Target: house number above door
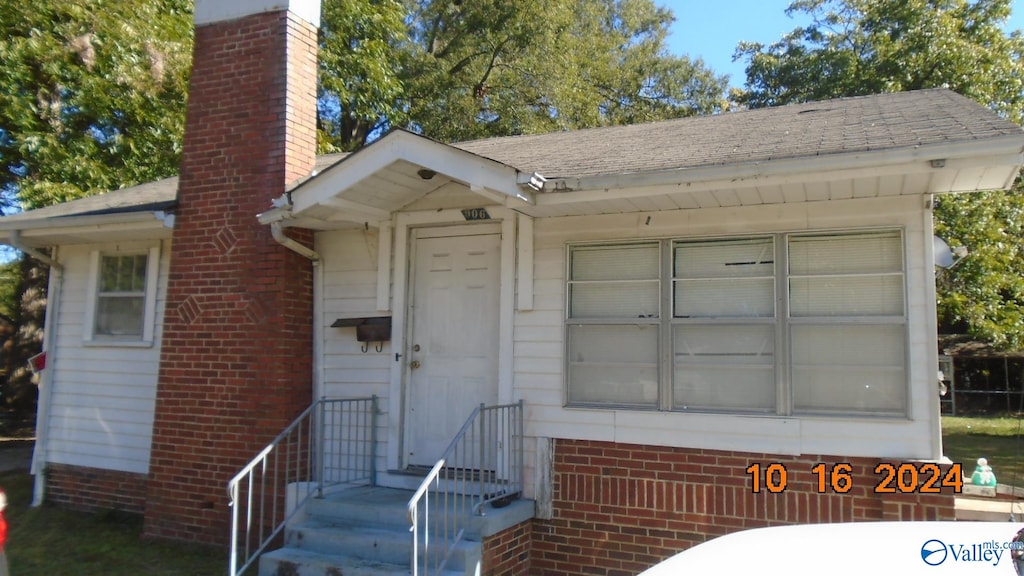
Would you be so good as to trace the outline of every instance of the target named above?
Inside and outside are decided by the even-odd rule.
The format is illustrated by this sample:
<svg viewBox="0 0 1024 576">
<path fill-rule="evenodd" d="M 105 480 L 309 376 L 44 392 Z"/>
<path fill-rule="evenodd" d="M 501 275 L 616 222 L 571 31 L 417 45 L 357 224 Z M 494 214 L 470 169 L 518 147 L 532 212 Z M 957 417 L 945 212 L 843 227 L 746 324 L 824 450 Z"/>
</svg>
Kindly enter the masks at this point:
<svg viewBox="0 0 1024 576">
<path fill-rule="evenodd" d="M 461 212 L 466 221 L 487 220 L 492 219 L 485 208 L 471 208 L 469 209 L 462 209 Z"/>
</svg>

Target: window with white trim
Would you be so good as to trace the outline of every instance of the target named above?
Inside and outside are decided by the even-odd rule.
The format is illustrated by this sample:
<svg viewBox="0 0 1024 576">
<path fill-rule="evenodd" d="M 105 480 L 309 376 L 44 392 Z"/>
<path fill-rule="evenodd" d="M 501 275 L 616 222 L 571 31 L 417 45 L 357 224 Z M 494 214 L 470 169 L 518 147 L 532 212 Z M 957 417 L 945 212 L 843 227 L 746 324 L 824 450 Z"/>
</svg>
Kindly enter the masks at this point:
<svg viewBox="0 0 1024 576">
<path fill-rule="evenodd" d="M 116 253 L 92 252 L 90 267 L 90 303 L 85 324 L 85 339 L 96 342 L 134 342 L 151 343 L 153 337 L 157 272 L 159 249 L 153 248 L 147 251 Z"/>
<path fill-rule="evenodd" d="M 569 246 L 568 252 L 567 313 L 567 405 L 574 406 L 775 414 L 905 415 L 907 403 L 905 275 L 902 232 L 890 231 L 781 234 L 702 240 L 667 240 Z"/>
</svg>

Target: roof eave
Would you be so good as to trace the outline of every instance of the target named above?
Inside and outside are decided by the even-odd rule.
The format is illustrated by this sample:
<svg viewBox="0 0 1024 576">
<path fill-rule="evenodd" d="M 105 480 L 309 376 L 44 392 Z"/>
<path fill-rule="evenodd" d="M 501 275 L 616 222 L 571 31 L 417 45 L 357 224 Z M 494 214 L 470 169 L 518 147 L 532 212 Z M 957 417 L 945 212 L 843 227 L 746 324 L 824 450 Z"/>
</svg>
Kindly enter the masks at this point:
<svg viewBox="0 0 1024 576">
<path fill-rule="evenodd" d="M 111 234 L 122 234 L 133 231 L 149 232 L 148 236 L 170 236 L 174 223 L 174 216 L 162 210 L 152 210 L 136 212 L 122 212 L 30 219 L 0 219 L 0 243 L 9 243 L 13 233 L 26 245 L 37 247 L 53 246 L 62 243 L 61 239 L 72 236 L 85 240 L 92 239 L 98 242 L 102 241 Z"/>
<path fill-rule="evenodd" d="M 683 183 L 690 184 L 717 182 L 727 182 L 734 184 L 738 181 L 784 176 L 812 172 L 834 172 L 902 165 L 915 162 L 946 163 L 953 161 L 996 159 L 1000 163 L 1011 163 L 1019 167 L 1024 161 L 1024 133 L 986 139 L 891 149 L 883 149 L 816 156 L 774 159 L 743 163 L 720 164 L 711 166 L 573 178 L 549 178 L 544 191 L 562 192 L 566 193 L 601 190 L 625 189 Z M 1014 177 L 1010 177 L 1003 187 L 1007 188 L 1012 185 Z"/>
</svg>

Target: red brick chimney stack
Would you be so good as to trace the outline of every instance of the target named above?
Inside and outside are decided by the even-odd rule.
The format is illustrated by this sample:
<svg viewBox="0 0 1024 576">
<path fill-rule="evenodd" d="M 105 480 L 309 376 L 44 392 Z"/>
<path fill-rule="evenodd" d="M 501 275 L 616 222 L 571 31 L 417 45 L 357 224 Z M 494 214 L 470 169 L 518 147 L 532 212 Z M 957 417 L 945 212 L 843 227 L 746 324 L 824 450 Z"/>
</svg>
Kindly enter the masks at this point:
<svg viewBox="0 0 1024 576">
<path fill-rule="evenodd" d="M 311 402 L 312 276 L 310 262 L 275 242 L 268 229 L 255 220 L 293 181 L 310 173 L 315 162 L 318 0 L 197 0 L 195 6 L 195 43 L 179 189 L 163 335 L 144 529 L 149 536 L 208 542 L 228 541 L 226 481 Z M 291 230 L 294 238 L 311 245 L 311 233 Z"/>
</svg>

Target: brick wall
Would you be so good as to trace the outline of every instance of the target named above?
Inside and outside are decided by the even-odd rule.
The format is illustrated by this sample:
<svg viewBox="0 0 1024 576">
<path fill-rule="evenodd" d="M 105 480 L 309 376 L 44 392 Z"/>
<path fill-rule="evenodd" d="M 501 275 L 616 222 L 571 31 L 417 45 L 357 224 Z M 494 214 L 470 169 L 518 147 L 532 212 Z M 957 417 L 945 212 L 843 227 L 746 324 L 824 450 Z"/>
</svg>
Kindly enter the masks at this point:
<svg viewBox="0 0 1024 576">
<path fill-rule="evenodd" d="M 530 551 L 532 535 L 532 524 L 529 520 L 486 538 L 483 543 L 482 558 L 482 564 L 488 576 L 530 576 Z"/>
<path fill-rule="evenodd" d="M 594 574 L 633 575 L 680 551 L 719 535 L 749 528 L 802 523 L 892 520 L 951 520 L 955 518 L 953 490 L 945 487 L 940 494 L 875 494 L 881 477 L 873 472 L 879 460 L 828 456 L 785 456 L 632 445 L 601 442 L 558 440 L 555 445 L 554 515 L 551 521 L 535 520 L 531 554 L 531 574 L 546 575 Z M 751 464 L 779 464 L 787 471 L 788 485 L 782 493 L 771 493 L 762 485 L 760 493 L 753 493 L 752 476 L 745 471 Z M 851 464 L 850 491 L 842 495 L 833 491 L 829 479 L 823 492 L 818 491 L 817 476 L 810 471 L 817 463 L 836 464 L 842 462 Z"/>
<path fill-rule="evenodd" d="M 146 486 L 146 475 L 132 473 L 56 464 L 47 464 L 46 474 L 47 482 L 47 501 L 70 508 L 85 511 L 118 510 L 142 515 L 145 508 Z"/>
<path fill-rule="evenodd" d="M 256 215 L 269 209 L 290 183 L 310 173 L 315 161 L 316 28 L 288 12 L 279 10 L 196 27 L 195 44 L 164 325 L 149 478 L 145 530 L 149 536 L 209 542 L 227 542 L 227 481 L 311 402 L 312 363 L 312 263 L 273 241 L 269 228 L 256 222 Z M 312 244 L 310 231 L 290 231 L 298 241 Z"/>
</svg>

